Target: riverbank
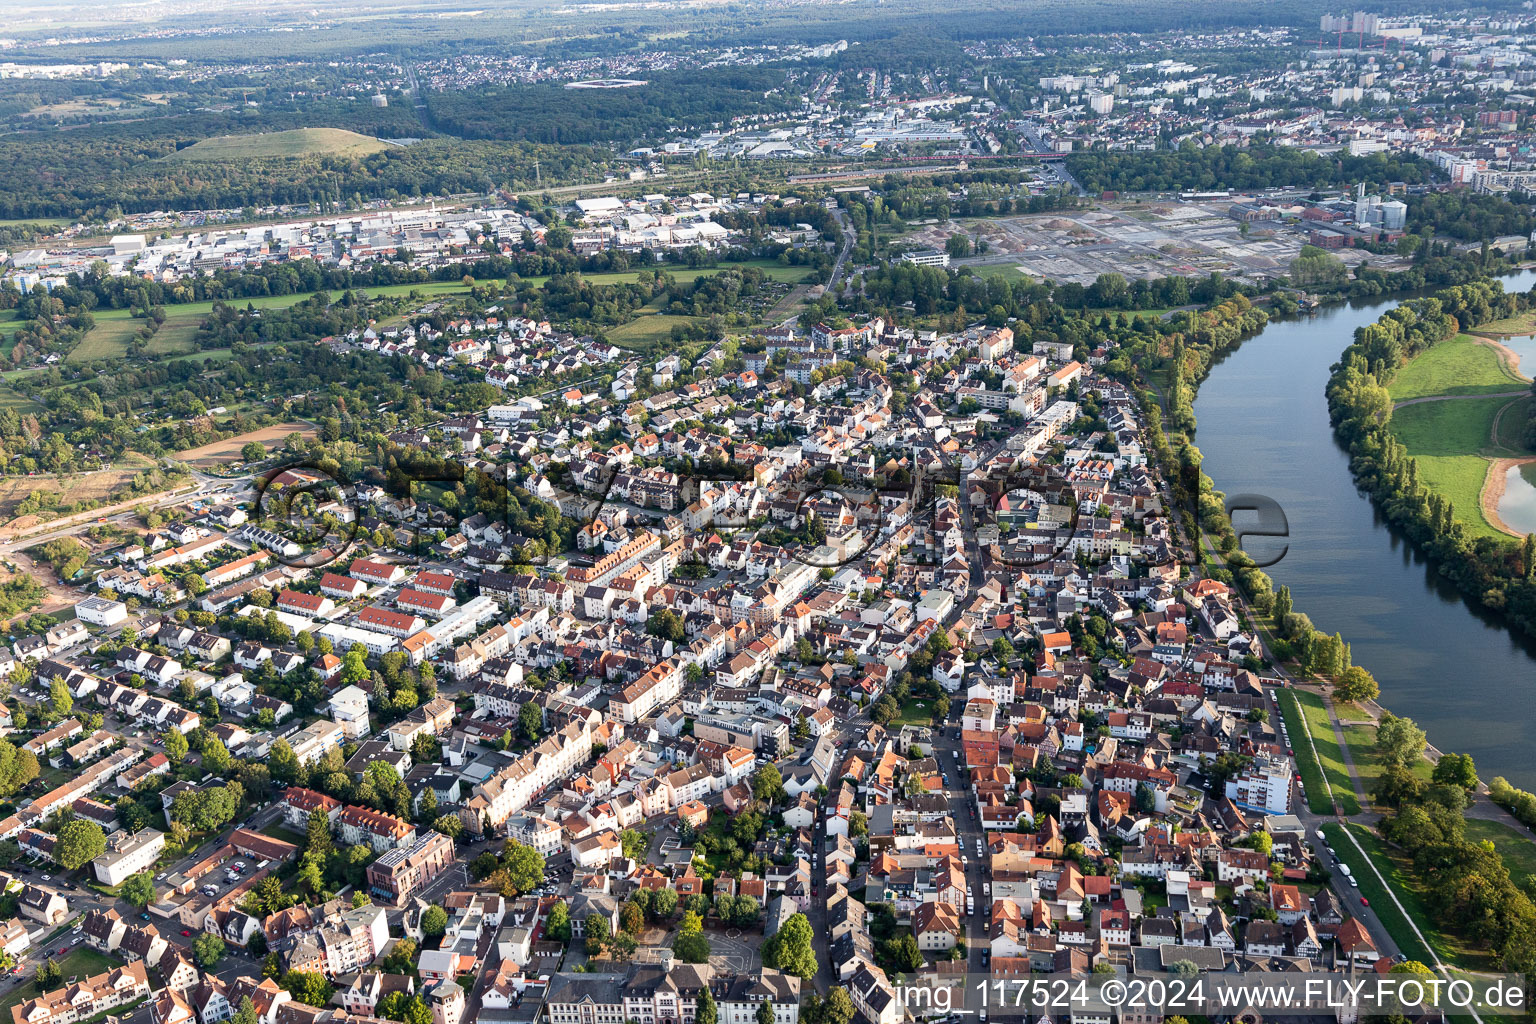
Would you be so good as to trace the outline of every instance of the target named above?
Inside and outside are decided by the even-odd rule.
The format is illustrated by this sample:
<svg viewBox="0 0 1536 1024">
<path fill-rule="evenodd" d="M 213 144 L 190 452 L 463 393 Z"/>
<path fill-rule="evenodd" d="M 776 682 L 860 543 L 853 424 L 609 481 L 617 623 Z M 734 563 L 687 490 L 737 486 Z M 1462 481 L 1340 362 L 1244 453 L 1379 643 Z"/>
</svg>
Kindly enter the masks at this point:
<svg viewBox="0 0 1536 1024">
<path fill-rule="evenodd" d="M 1486 335 L 1476 330 L 1467 332 L 1483 344 L 1488 346 L 1496 351 L 1505 370 L 1518 379 L 1529 382 L 1533 378 L 1521 370 L 1522 360 L 1520 354 L 1506 344 L 1498 337 Z M 1514 337 L 1514 335 L 1505 335 L 1501 337 Z"/>
<path fill-rule="evenodd" d="M 1491 475 L 1484 451 L 1495 443 L 1497 420 L 1487 404 L 1503 396 L 1485 395 L 1474 409 L 1467 401 L 1442 406 L 1468 415 L 1442 423 L 1426 437 L 1425 426 L 1388 415 L 1379 398 L 1381 390 L 1395 388 L 1399 378 L 1424 377 L 1424 366 L 1456 361 L 1456 342 L 1464 343 L 1463 326 L 1512 317 L 1529 309 L 1532 297 L 1482 283 L 1439 290 L 1428 303 L 1403 303 L 1357 335 L 1335 363 L 1325 390 L 1335 438 L 1350 454 L 1350 470 L 1356 486 L 1371 496 L 1376 505 L 1467 599 L 1500 616 L 1511 631 L 1536 636 L 1536 585 L 1523 562 L 1532 556 L 1513 549 L 1495 504 L 1493 517 L 1487 514 Z M 1479 519 L 1469 523 L 1465 511 L 1475 497 Z M 1480 434 L 1473 444 L 1468 428 Z"/>
<path fill-rule="evenodd" d="M 1490 465 L 1480 497 L 1481 512 L 1485 519 L 1498 530 L 1514 538 L 1524 537 L 1526 532 L 1518 530 L 1503 520 L 1500 513 L 1500 506 L 1505 493 L 1506 483 L 1510 470 L 1536 462 L 1536 456 L 1495 459 Z"/>
<path fill-rule="evenodd" d="M 1364 302 L 1338 303 L 1320 309 L 1316 317 L 1275 317 L 1261 332 L 1214 357 L 1192 405 L 1202 449 L 1201 469 L 1222 492 L 1264 496 L 1283 509 L 1287 526 L 1283 537 L 1244 536 L 1242 546 L 1293 592 L 1295 610 L 1308 613 L 1318 629 L 1341 633 L 1352 646 L 1353 662 L 1369 669 L 1382 687 L 1380 702 L 1395 713 L 1428 723 L 1438 749 L 1471 753 L 1487 776 L 1502 774 L 1526 789 L 1536 789 L 1536 767 L 1528 756 L 1528 736 L 1536 724 L 1536 709 L 1530 701 L 1530 680 L 1536 679 L 1536 645 L 1512 635 L 1505 621 L 1464 598 L 1357 489 L 1347 454 L 1334 438 L 1324 393 L 1330 369 L 1356 332 L 1402 302 L 1402 295 Z M 1536 286 L 1536 273 L 1525 272 L 1505 283 L 1511 292 Z"/>
</svg>

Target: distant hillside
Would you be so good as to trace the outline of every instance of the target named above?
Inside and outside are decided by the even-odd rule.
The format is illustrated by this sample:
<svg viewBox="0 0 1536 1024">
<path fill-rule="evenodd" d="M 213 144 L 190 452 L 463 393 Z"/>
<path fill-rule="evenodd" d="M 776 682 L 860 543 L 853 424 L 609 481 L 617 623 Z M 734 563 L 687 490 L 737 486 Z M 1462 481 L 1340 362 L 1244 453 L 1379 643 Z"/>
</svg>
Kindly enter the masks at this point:
<svg viewBox="0 0 1536 1024">
<path fill-rule="evenodd" d="M 309 156 L 363 156 L 389 148 L 389 144 L 370 137 L 341 129 L 329 128 L 305 128 L 262 134 L 223 136 L 203 140 L 164 158 L 169 161 L 227 161 L 269 158 L 293 158 Z"/>
</svg>

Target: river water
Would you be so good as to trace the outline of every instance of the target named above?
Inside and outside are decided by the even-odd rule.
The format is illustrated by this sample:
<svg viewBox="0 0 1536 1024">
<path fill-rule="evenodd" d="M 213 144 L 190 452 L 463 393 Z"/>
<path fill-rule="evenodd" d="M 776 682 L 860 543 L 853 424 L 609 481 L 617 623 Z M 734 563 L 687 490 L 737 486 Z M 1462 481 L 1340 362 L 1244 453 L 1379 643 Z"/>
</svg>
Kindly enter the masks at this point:
<svg viewBox="0 0 1536 1024">
<path fill-rule="evenodd" d="M 1219 361 L 1201 387 L 1194 407 L 1198 423 L 1196 443 L 1205 456 L 1203 470 L 1227 496 L 1259 493 L 1281 504 L 1290 530 L 1283 557 L 1267 570 L 1277 584 L 1291 587 L 1295 609 L 1309 615 L 1318 629 L 1341 634 L 1351 644 L 1354 662 L 1370 670 L 1380 683 L 1382 706 L 1418 721 L 1438 749 L 1472 754 L 1484 780 L 1500 774 L 1522 788 L 1536 790 L 1536 760 L 1531 754 L 1536 725 L 1536 644 L 1515 639 L 1498 619 L 1474 610 L 1384 522 L 1352 481 L 1346 455 L 1333 439 L 1324 393 L 1331 366 L 1352 340 L 1355 328 L 1373 322 L 1400 298 L 1330 308 L 1310 319 L 1277 321 Z M 1522 272 L 1503 279 L 1506 290 L 1526 291 L 1536 284 L 1536 272 Z M 1275 541 L 1249 538 L 1244 547 L 1258 559 L 1281 550 Z M 1239 531 L 1253 520 L 1240 513 L 1236 525 Z"/>
</svg>

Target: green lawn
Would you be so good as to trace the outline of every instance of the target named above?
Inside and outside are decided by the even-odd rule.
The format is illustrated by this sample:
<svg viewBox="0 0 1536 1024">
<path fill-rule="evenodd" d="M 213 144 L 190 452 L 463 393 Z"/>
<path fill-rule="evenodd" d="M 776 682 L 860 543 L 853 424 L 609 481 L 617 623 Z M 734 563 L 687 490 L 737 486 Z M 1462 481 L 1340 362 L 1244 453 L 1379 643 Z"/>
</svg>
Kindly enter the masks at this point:
<svg viewBox="0 0 1536 1024">
<path fill-rule="evenodd" d="M 789 266 L 781 265 L 774 259 L 758 258 L 735 263 L 722 263 L 717 266 L 694 270 L 663 265 L 660 269 L 665 269 L 678 279 L 691 281 L 694 277 L 702 275 L 711 275 L 733 267 L 754 267 L 763 271 L 770 280 L 800 284 L 815 269 L 807 266 Z M 818 275 L 820 279 L 824 281 L 824 275 Z"/>
<path fill-rule="evenodd" d="M 1288 731 L 1296 728 L 1292 715 L 1299 709 L 1307 727 L 1302 737 L 1292 736 L 1292 748 L 1297 750 L 1300 765 L 1302 748 L 1296 744 L 1305 743 L 1304 736 L 1309 733 L 1317 753 L 1322 773 L 1332 790 L 1333 800 L 1349 815 L 1358 814 L 1360 809 L 1343 756 L 1321 697 L 1314 692 L 1285 689 L 1281 691 L 1282 714 L 1286 717 Z M 1315 813 L 1331 813 L 1333 809 L 1325 794 L 1320 802 L 1314 801 L 1312 788 L 1307 786 L 1307 771 L 1301 770 L 1309 804 Z M 1294 708 L 1287 701 L 1288 697 L 1296 703 Z"/>
<path fill-rule="evenodd" d="M 167 320 L 146 347 L 146 354 L 163 356 L 192 354 L 196 352 L 196 337 L 201 324 L 201 317 L 176 317 Z"/>
<path fill-rule="evenodd" d="M 175 356 L 170 362 L 193 360 L 199 362 L 210 360 L 219 363 L 230 359 L 233 353 L 231 348 L 216 348 L 214 349 L 198 350 Z M 245 412 L 253 411 L 255 406 L 247 402 L 243 408 L 239 405 L 230 406 L 231 410 L 238 409 Z"/>
<path fill-rule="evenodd" d="M 1526 876 L 1536 875 L 1536 843 L 1515 828 L 1500 822 L 1468 817 L 1465 821 L 1465 834 L 1469 840 L 1492 842 L 1518 885 Z"/>
<path fill-rule="evenodd" d="M 1395 409 L 1389 428 L 1417 461 L 1420 476 L 1425 485 L 1452 501 L 1456 517 L 1474 536 L 1503 537 L 1481 516 L 1480 497 L 1490 460 L 1483 454 L 1491 449 L 1491 436 L 1495 415 L 1511 400 L 1503 398 L 1471 398 L 1463 400 L 1428 402 Z M 1519 412 L 1518 407 L 1503 417 L 1507 420 Z"/>
<path fill-rule="evenodd" d="M 44 407 L 28 397 L 12 392 L 0 392 L 0 408 L 7 408 L 15 410 L 19 414 L 29 412 L 35 413 L 43 411 Z"/>
<path fill-rule="evenodd" d="M 927 700 L 909 699 L 901 708 L 898 714 L 891 724 L 898 727 L 909 724 L 924 726 L 931 726 L 933 713 L 932 709 L 933 701 Z"/>
<path fill-rule="evenodd" d="M 974 275 L 985 278 L 996 277 L 1005 278 L 1011 282 L 1029 280 L 1031 276 L 1022 271 L 1016 264 L 985 264 L 963 268 L 970 270 Z"/>
<path fill-rule="evenodd" d="M 1483 324 L 1475 329 L 1481 333 L 1508 335 L 1527 335 L 1536 334 L 1536 311 L 1528 311 L 1508 318 Z"/>
<path fill-rule="evenodd" d="M 71 362 L 87 362 L 99 359 L 117 358 L 126 355 L 131 340 L 144 321 L 125 319 L 98 320 L 96 324 L 66 358 Z"/>
<path fill-rule="evenodd" d="M 672 328 L 677 325 L 691 325 L 699 322 L 700 318 L 662 314 L 654 314 L 639 317 L 621 326 L 605 330 L 604 334 L 611 343 L 621 348 L 635 350 L 645 350 L 670 341 Z"/>
<path fill-rule="evenodd" d="M 112 318 L 97 323 L 68 355 L 67 360 L 76 363 L 127 356 L 132 339 L 144 321 L 125 318 Z M 178 311 L 173 315 L 169 315 L 145 348 L 149 355 L 179 355 L 195 352 L 195 338 L 206 313 L 185 313 L 180 311 L 183 307 L 170 307 Z"/>
<path fill-rule="evenodd" d="M 1373 794 L 1379 779 L 1387 766 L 1375 747 L 1377 728 L 1374 724 L 1358 723 L 1343 726 L 1345 741 L 1358 774 L 1368 795 Z M 1433 772 L 1429 762 L 1421 758 L 1413 767 L 1413 773 L 1427 781 Z"/>
<path fill-rule="evenodd" d="M 1531 451 L 1526 446 L 1524 435 L 1525 427 L 1536 410 L 1532 408 L 1536 398 L 1510 399 L 1502 416 L 1498 419 L 1497 432 L 1492 439 L 1493 447 L 1515 453 Z"/>
<path fill-rule="evenodd" d="M 129 309 L 100 309 L 92 313 L 96 324 L 68 356 L 68 361 L 77 363 L 126 356 L 131 340 L 144 321 L 132 317 Z M 166 320 L 146 348 L 151 355 L 178 355 L 194 352 L 194 339 L 202 321 L 213 309 L 213 300 L 165 306 Z M 309 297 L 310 292 L 290 295 L 268 296 L 226 300 L 234 308 L 245 308 L 247 304 L 258 309 L 287 308 Z M 462 286 L 455 283 L 446 287 L 462 292 Z"/>
<path fill-rule="evenodd" d="M 70 224 L 69 220 L 63 218 L 36 217 L 32 218 L 22 218 L 0 219 L 0 228 L 7 228 L 21 226 L 33 226 L 45 229 L 66 227 Z"/>
<path fill-rule="evenodd" d="M 1485 537 L 1507 540 L 1507 535 L 1493 528 L 1482 515 L 1480 494 L 1490 465 L 1489 460 L 1476 456 L 1438 457 L 1421 455 L 1417 460 L 1421 480 L 1431 489 L 1449 499 L 1453 504 L 1454 519 L 1463 524 L 1472 537 Z"/>
<path fill-rule="evenodd" d="M 1395 409 L 1389 422 L 1392 432 L 1407 448 L 1411 455 L 1451 456 L 1480 454 L 1489 447 L 1494 415 L 1510 400 L 1502 398 L 1470 398 L 1416 404 Z"/>
<path fill-rule="evenodd" d="M 1392 398 L 1397 401 L 1417 397 L 1446 394 L 1477 394 L 1518 390 L 1526 384 L 1505 369 L 1494 349 L 1467 335 L 1461 334 L 1420 354 L 1400 369 L 1389 388 Z"/>
<path fill-rule="evenodd" d="M 1302 714 L 1293 690 L 1283 689 L 1277 692 L 1282 715 L 1291 738 L 1296 761 L 1309 808 L 1315 813 L 1322 814 L 1332 813 L 1333 806 L 1324 781 L 1322 769 L 1306 739 L 1306 730 Z"/>
<path fill-rule="evenodd" d="M 305 844 L 307 840 L 306 836 L 295 832 L 278 821 L 260 830 L 261 834 L 301 846 Z"/>
<path fill-rule="evenodd" d="M 86 362 L 124 356 L 142 321 L 132 318 L 130 309 L 100 309 L 92 313 L 97 324 L 68 356 L 69 362 Z M 214 309 L 214 299 L 197 302 L 164 306 L 168 318 L 147 347 L 147 354 L 160 356 L 193 355 L 204 356 L 193 348 L 195 337 L 203 319 Z M 468 294 L 461 283 L 456 281 L 386 286 L 359 290 L 376 297 L 404 297 L 416 291 L 426 298 Z M 309 298 L 313 292 L 220 300 L 235 308 L 278 309 L 287 308 Z"/>
</svg>

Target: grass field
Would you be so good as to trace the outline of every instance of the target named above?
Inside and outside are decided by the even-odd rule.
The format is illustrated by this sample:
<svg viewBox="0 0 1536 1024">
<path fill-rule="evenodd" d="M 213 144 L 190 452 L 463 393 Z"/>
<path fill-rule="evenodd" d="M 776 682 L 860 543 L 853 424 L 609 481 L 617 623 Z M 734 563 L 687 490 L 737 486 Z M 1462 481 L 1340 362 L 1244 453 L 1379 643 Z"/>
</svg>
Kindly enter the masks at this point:
<svg viewBox="0 0 1536 1024">
<path fill-rule="evenodd" d="M 1536 843 L 1514 828 L 1501 822 L 1469 817 L 1465 819 L 1465 834 L 1471 840 L 1492 842 L 1511 874 L 1512 879 L 1519 885 L 1527 875 L 1536 875 Z"/>
<path fill-rule="evenodd" d="M 1294 692 L 1288 689 L 1278 691 L 1278 698 L 1286 728 L 1292 739 L 1296 762 L 1309 808 L 1316 814 L 1332 813 L 1333 807 L 1324 781 L 1322 769 L 1306 739 L 1306 731 L 1302 714 Z"/>
<path fill-rule="evenodd" d="M 1388 391 L 1395 401 L 1424 396 L 1447 394 L 1478 394 L 1518 390 L 1527 384 L 1507 371 L 1493 348 L 1465 334 L 1461 334 L 1420 354 L 1399 370 Z"/>
<path fill-rule="evenodd" d="M 40 218 L 24 218 L 0 219 L 0 228 L 5 228 L 21 226 L 33 226 L 46 229 L 66 227 L 70 224 L 69 220 L 62 218 L 54 218 L 42 217 Z"/>
<path fill-rule="evenodd" d="M 1490 450 L 1491 432 L 1496 413 L 1511 400 L 1499 397 L 1422 403 L 1395 410 L 1389 428 L 1416 459 L 1421 481 L 1453 503 L 1455 516 L 1474 536 L 1503 537 L 1481 514 L 1480 496 L 1490 462 L 1483 453 Z M 1504 417 L 1512 426 L 1517 418 L 1506 412 Z"/>
<path fill-rule="evenodd" d="M 972 266 L 967 268 L 976 276 L 985 278 L 998 277 L 1004 278 L 1011 282 L 1028 280 L 1032 276 L 1027 274 L 1016 265 L 1010 264 L 987 264 Z"/>
<path fill-rule="evenodd" d="M 1480 333 L 1500 335 L 1527 335 L 1536 334 L 1536 311 L 1528 311 L 1509 318 L 1483 324 L 1475 329 Z"/>
<path fill-rule="evenodd" d="M 332 128 L 305 128 L 285 131 L 247 135 L 222 136 L 203 140 L 164 158 L 167 162 L 200 161 L 231 161 L 270 158 L 294 158 L 310 156 L 364 156 L 390 148 L 389 144 L 345 130 Z"/>
<path fill-rule="evenodd" d="M 241 461 L 241 448 L 247 443 L 254 441 L 262 442 L 270 449 L 281 445 L 290 433 L 299 433 L 307 437 L 315 436 L 317 428 L 302 422 L 277 424 L 198 447 L 177 452 L 175 457 L 199 468 L 211 469 L 218 468 Z"/>
<path fill-rule="evenodd" d="M 201 317 L 169 319 L 166 322 L 146 346 L 146 353 L 150 355 L 165 356 L 176 356 L 196 353 L 196 337 L 201 324 Z"/>
<path fill-rule="evenodd" d="M 1488 448 L 1493 420 L 1499 409 L 1511 400 L 1501 398 L 1470 398 L 1461 400 L 1419 403 L 1394 410 L 1390 423 L 1392 432 L 1414 456 L 1448 456 L 1479 455 Z"/>
<path fill-rule="evenodd" d="M 83 362 L 121 357 L 127 353 L 131 340 L 143 322 L 139 319 L 113 319 L 105 321 L 99 320 L 67 356 L 68 362 Z"/>
<path fill-rule="evenodd" d="M 92 328 L 68 356 L 66 361 L 76 363 L 127 356 L 132 340 L 143 321 L 128 319 L 111 319 Z M 169 315 L 145 348 L 148 355 L 179 355 L 195 352 L 195 339 L 205 314 L 178 313 Z"/>
<path fill-rule="evenodd" d="M 1480 496 L 1490 462 L 1478 457 L 1418 457 L 1420 479 L 1431 489 L 1452 501 L 1454 518 L 1466 528 L 1471 536 L 1508 539 L 1507 535 L 1495 529 L 1482 515 Z"/>
<path fill-rule="evenodd" d="M 909 699 L 901 708 L 899 713 L 893 722 L 899 725 L 909 725 L 930 726 L 933 721 L 932 700 Z"/>
<path fill-rule="evenodd" d="M 753 267 L 762 271 L 771 280 L 799 284 L 812 272 L 813 268 L 802 266 L 782 266 L 775 260 L 765 258 L 748 260 L 737 263 L 722 263 L 717 266 L 694 269 L 664 265 L 659 269 L 665 269 L 680 281 L 690 281 L 699 276 L 708 276 L 733 267 Z"/>
<path fill-rule="evenodd" d="M 302 846 L 306 840 L 306 836 L 291 830 L 278 823 L 274 823 L 260 830 L 261 834 L 265 835 Z"/>
<path fill-rule="evenodd" d="M 124 356 L 142 321 L 131 317 L 129 309 L 108 309 L 94 312 L 95 326 L 67 357 L 70 362 L 83 362 Z M 214 308 L 215 300 L 165 306 L 167 317 L 160 330 L 147 346 L 147 353 L 154 356 L 197 354 L 193 342 L 201 322 Z M 419 284 L 387 286 L 363 290 L 372 297 L 401 297 L 417 292 L 427 297 L 467 293 L 461 282 L 429 282 Z M 305 292 L 296 294 L 234 298 L 222 301 L 235 308 L 284 309 L 308 299 L 312 293 Z"/>
<path fill-rule="evenodd" d="M 77 363 L 125 356 L 133 337 L 144 321 L 132 317 L 129 309 L 101 309 L 92 313 L 96 324 L 68 356 L 68 361 Z M 194 338 L 203 320 L 213 309 L 215 302 L 209 301 L 165 306 L 166 320 L 145 350 L 152 355 L 178 355 L 194 352 Z M 234 308 L 245 308 L 247 304 L 256 309 L 286 308 L 310 297 L 310 292 L 289 295 L 267 296 L 226 300 Z M 463 293 L 462 285 L 454 283 L 448 287 Z M 410 288 L 404 288 L 399 294 L 408 294 Z M 378 289 L 385 293 L 393 289 Z"/>
<path fill-rule="evenodd" d="M 611 343 L 621 348 L 633 350 L 644 350 L 670 341 L 671 329 L 677 325 L 691 325 L 698 322 L 699 318 L 661 314 L 654 314 L 640 317 L 619 327 L 607 329 L 604 333 Z"/>
<path fill-rule="evenodd" d="M 1525 428 L 1532 414 L 1532 405 L 1536 402 L 1536 398 L 1522 398 L 1511 400 L 1497 423 L 1497 433 L 1492 439 L 1494 446 L 1514 452 L 1522 452 L 1529 451 L 1525 444 L 1524 437 Z"/>
<path fill-rule="evenodd" d="M 8 408 L 13 409 L 19 413 L 31 412 L 35 413 L 44 410 L 43 406 L 26 396 L 6 391 L 0 391 L 0 408 Z"/>
<path fill-rule="evenodd" d="M 1386 763 L 1376 749 L 1377 728 L 1374 724 L 1356 723 L 1343 726 L 1343 731 L 1350 756 L 1367 794 L 1373 794 L 1377 784 L 1386 767 Z M 1412 770 L 1415 775 L 1427 781 L 1433 772 L 1429 762 L 1421 758 L 1414 765 Z M 1342 718 L 1348 716 L 1341 712 Z"/>
<path fill-rule="evenodd" d="M 1358 814 L 1360 809 L 1342 752 L 1321 697 L 1313 692 L 1288 689 L 1281 691 L 1282 714 L 1286 716 L 1288 732 L 1296 727 L 1290 715 L 1298 709 L 1304 719 L 1320 762 L 1321 771 L 1332 790 L 1334 800 L 1348 815 Z M 1315 813 L 1331 813 L 1332 805 L 1325 796 L 1320 806 L 1313 802 L 1309 791 L 1309 802 Z M 1302 748 L 1296 746 L 1301 737 L 1292 736 L 1292 748 L 1301 753 Z M 1295 701 L 1295 709 L 1288 707 L 1287 696 Z M 1306 772 L 1302 771 L 1304 788 L 1307 784 Z"/>
<path fill-rule="evenodd" d="M 44 476 L 0 478 L 0 521 L 8 519 L 14 514 L 15 506 L 35 491 L 44 490 L 58 492 L 62 495 L 59 504 L 67 505 L 82 501 L 103 499 L 114 489 L 126 483 L 143 470 L 154 466 L 154 461 L 137 453 L 131 453 L 116 467 L 96 472 L 65 477 Z"/>
<path fill-rule="evenodd" d="M 229 348 L 217 348 L 213 349 L 198 350 L 180 354 L 175 354 L 169 361 L 174 362 L 193 360 L 200 363 L 212 359 L 215 363 L 225 361 L 232 357 L 233 351 Z M 242 409 L 242 411 L 252 411 L 249 409 Z M 237 406 L 231 406 L 232 411 Z"/>
</svg>

